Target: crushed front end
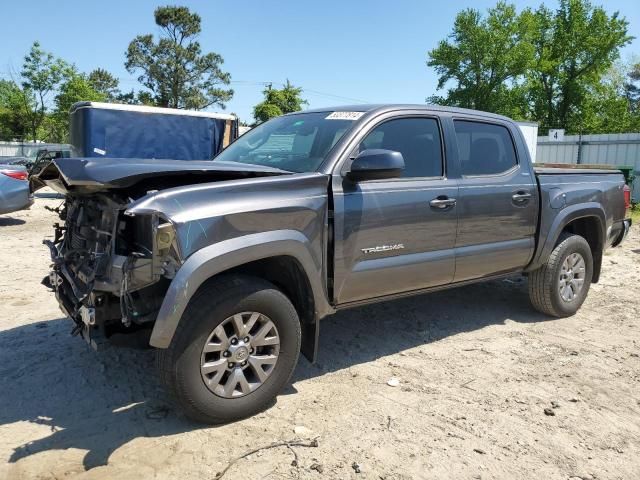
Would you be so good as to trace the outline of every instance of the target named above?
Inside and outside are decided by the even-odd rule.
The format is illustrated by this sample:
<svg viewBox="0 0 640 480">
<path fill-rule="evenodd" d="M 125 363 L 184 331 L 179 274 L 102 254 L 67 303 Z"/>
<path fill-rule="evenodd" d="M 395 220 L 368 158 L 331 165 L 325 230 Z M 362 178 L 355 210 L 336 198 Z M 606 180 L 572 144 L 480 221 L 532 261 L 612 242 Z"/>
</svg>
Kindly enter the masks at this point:
<svg viewBox="0 0 640 480">
<path fill-rule="evenodd" d="M 44 283 L 54 289 L 61 308 L 75 323 L 74 333 L 80 334 L 96 349 L 108 341 L 128 346 L 148 346 L 150 333 L 172 279 L 187 257 L 196 250 L 213 242 L 198 216 L 180 220 L 180 213 L 197 211 L 207 216 L 212 205 L 211 196 L 197 186 L 230 180 L 282 175 L 286 172 L 266 167 L 221 162 L 130 159 L 63 159 L 54 160 L 32 179 L 35 187 L 47 186 L 64 195 L 65 203 L 58 211 L 61 222 L 55 225 L 54 240 L 44 240 L 51 253 L 52 266 L 50 274 Z M 152 207 L 157 199 L 171 197 L 170 207 L 163 201 L 164 208 Z M 181 191 L 184 203 L 171 196 L 180 196 Z"/>
<path fill-rule="evenodd" d="M 90 195 L 67 195 L 64 205 L 58 212 L 63 223 L 55 225 L 54 241 L 44 240 L 51 253 L 52 267 L 47 283 L 54 289 L 60 307 L 76 323 L 73 332 L 79 334 L 97 350 L 104 344 L 105 340 L 130 346 L 147 346 L 150 332 L 170 281 L 179 265 L 180 261 L 173 225 L 157 214 L 130 216 L 126 214 L 126 209 L 131 200 L 112 193 L 97 193 Z"/>
</svg>

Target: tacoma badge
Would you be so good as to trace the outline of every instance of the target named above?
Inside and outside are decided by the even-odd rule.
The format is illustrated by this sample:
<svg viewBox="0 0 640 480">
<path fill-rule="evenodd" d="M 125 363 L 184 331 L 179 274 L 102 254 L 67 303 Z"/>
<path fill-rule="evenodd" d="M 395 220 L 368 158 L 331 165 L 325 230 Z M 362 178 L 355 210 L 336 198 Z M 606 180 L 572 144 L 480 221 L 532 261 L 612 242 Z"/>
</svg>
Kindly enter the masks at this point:
<svg viewBox="0 0 640 480">
<path fill-rule="evenodd" d="M 361 249 L 361 251 L 365 254 L 377 253 L 382 252 L 404 249 L 404 245 L 400 243 L 400 244 L 389 245 L 385 245 L 373 247 L 365 248 Z"/>
</svg>

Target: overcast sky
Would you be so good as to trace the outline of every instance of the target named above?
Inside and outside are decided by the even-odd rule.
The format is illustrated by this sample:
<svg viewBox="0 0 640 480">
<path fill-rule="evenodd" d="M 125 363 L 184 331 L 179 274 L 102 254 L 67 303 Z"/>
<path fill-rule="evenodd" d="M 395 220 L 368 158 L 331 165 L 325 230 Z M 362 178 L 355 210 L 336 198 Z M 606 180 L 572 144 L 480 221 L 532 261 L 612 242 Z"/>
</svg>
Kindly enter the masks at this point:
<svg viewBox="0 0 640 480">
<path fill-rule="evenodd" d="M 273 82 L 276 86 L 289 78 L 294 85 L 302 87 L 311 107 L 367 102 L 423 103 L 435 90 L 437 81 L 434 72 L 425 65 L 427 52 L 450 32 L 456 12 L 471 5 L 482 10 L 495 4 L 495 0 L 441 1 L 398 0 L 246 1 L 217 0 L 160 2 L 145 0 L 112 0 L 106 1 L 66 0 L 61 2 L 26 0 L 3 0 L 0 9 L 2 24 L 0 36 L 0 76 L 6 79 L 11 69 L 18 70 L 32 42 L 38 39 L 45 49 L 75 64 L 82 71 L 88 72 L 97 67 L 105 68 L 119 78 L 123 91 L 138 87 L 136 77 L 124 69 L 124 58 L 128 43 L 138 34 L 157 33 L 152 14 L 156 6 L 170 4 L 186 5 L 201 15 L 203 22 L 200 41 L 204 51 L 215 51 L 225 58 L 224 68 L 231 73 L 235 95 L 226 112 L 236 112 L 243 120 L 251 120 L 252 107 L 262 98 L 263 82 Z M 640 38 L 640 0 L 608 0 L 592 3 L 603 4 L 609 12 L 618 11 L 630 21 L 630 35 Z M 640 40 L 636 39 L 623 53 L 624 57 L 640 53 Z M 541 1 L 515 1 L 518 8 L 537 6 Z M 556 8 L 557 1 L 545 1 L 549 7 Z"/>
</svg>

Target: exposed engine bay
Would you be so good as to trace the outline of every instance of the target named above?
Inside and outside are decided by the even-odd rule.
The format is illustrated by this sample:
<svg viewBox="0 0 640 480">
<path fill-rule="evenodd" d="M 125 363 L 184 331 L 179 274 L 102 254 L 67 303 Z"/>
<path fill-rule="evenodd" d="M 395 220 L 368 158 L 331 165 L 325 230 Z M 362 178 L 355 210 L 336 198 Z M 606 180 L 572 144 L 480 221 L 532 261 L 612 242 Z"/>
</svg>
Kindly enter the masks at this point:
<svg viewBox="0 0 640 480">
<path fill-rule="evenodd" d="M 100 339 L 111 337 L 120 333 L 131 333 L 148 329 L 155 318 L 169 283 L 180 263 L 180 257 L 174 239 L 175 235 L 173 225 L 156 215 L 129 216 L 125 214 L 126 207 L 132 199 L 108 193 L 100 193 L 89 196 L 68 196 L 59 214 L 64 223 L 55 225 L 54 241 L 44 240 L 51 252 L 53 264 L 48 283 L 55 289 L 61 306 L 76 323 L 76 331 L 97 348 Z"/>
<path fill-rule="evenodd" d="M 148 337 L 171 281 L 184 261 L 174 223 L 161 213 L 153 209 L 135 213 L 130 212 L 132 204 L 174 188 L 251 177 L 281 175 L 288 172 L 272 168 L 224 162 L 114 159 L 56 159 L 31 180 L 34 190 L 45 185 L 65 195 L 64 205 L 56 210 L 62 222 L 55 224 L 54 240 L 44 240 L 51 253 L 52 269 L 44 283 L 54 289 L 61 309 L 75 321 L 74 333 L 81 334 L 95 349 L 106 341 L 131 346 L 148 346 Z"/>
</svg>

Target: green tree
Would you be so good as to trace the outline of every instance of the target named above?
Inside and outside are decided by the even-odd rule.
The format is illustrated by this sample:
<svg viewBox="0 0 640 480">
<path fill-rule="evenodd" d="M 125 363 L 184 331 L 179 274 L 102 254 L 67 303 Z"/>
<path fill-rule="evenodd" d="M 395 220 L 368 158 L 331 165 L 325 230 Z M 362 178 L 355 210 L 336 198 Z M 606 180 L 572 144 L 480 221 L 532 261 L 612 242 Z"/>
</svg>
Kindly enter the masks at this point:
<svg viewBox="0 0 640 480">
<path fill-rule="evenodd" d="M 33 107 L 32 105 L 28 103 L 29 99 L 25 97 L 22 90 L 18 84 L 11 80 L 4 80 L 0 79 L 0 140 L 10 141 L 13 140 L 22 140 L 28 135 L 29 129 L 28 116 Z"/>
<path fill-rule="evenodd" d="M 635 62 L 630 67 L 627 73 L 624 88 L 624 94 L 628 102 L 629 110 L 636 115 L 640 115 L 640 62 Z"/>
<path fill-rule="evenodd" d="M 536 121 L 541 124 L 541 133 L 550 128 L 566 128 L 570 133 L 600 128 L 602 132 L 613 130 L 617 131 L 634 123 L 629 115 L 619 116 L 627 98 L 627 106 L 638 106 L 633 101 L 635 83 L 630 75 L 628 81 L 629 88 L 625 92 L 604 78 L 619 55 L 620 49 L 633 39 L 627 34 L 628 22 L 616 12 L 610 15 L 601 7 L 595 7 L 587 0 L 560 0 L 558 9 L 554 12 L 543 5 L 534 11 L 527 9 L 518 14 L 513 6 L 500 1 L 484 18 L 477 10 L 470 9 L 459 12 L 451 35 L 429 53 L 428 65 L 434 67 L 439 76 L 438 89 L 453 84 L 443 98 L 435 96 L 428 99 L 437 103 L 480 109 Z"/>
<path fill-rule="evenodd" d="M 532 32 L 533 20 L 530 11 L 518 15 L 514 6 L 500 0 L 494 8 L 489 9 L 485 17 L 476 9 L 465 9 L 456 15 L 453 30 L 447 39 L 440 41 L 437 47 L 429 52 L 427 65 L 434 68 L 438 76 L 438 90 L 450 86 L 445 97 L 437 96 L 429 97 L 430 102 L 509 114 L 523 108 L 522 96 L 513 94 L 513 90 L 532 64 L 534 51 L 530 39 Z"/>
<path fill-rule="evenodd" d="M 635 59 L 630 62 L 616 61 L 603 76 L 600 82 L 590 87 L 581 108 L 580 124 L 577 129 L 583 133 L 623 133 L 640 131 L 640 112 L 637 105 L 638 97 L 635 83 L 637 79 L 638 64 Z"/>
<path fill-rule="evenodd" d="M 23 65 L 20 71 L 24 111 L 26 112 L 26 119 L 29 135 L 34 141 L 39 139 L 39 135 L 43 133 L 41 129 L 49 111 L 52 97 L 59 86 L 73 71 L 72 67 L 60 58 L 56 58 L 50 53 L 43 50 L 38 42 L 34 42 L 29 53 L 25 56 Z"/>
<path fill-rule="evenodd" d="M 573 131 L 580 132 L 584 134 L 609 133 L 625 133 L 637 130 L 639 126 L 638 117 L 631 112 L 627 101 L 613 85 L 604 82 L 595 86 L 585 98 L 580 107 L 580 116 L 573 127 Z"/>
<path fill-rule="evenodd" d="M 132 89 L 128 92 L 122 92 L 119 87 L 119 80 L 106 70 L 99 68 L 94 70 L 88 75 L 87 79 L 92 88 L 97 92 L 102 94 L 107 102 L 119 103 L 135 105 L 144 105 L 155 106 L 156 102 L 153 95 L 147 91 L 136 91 Z"/>
<path fill-rule="evenodd" d="M 118 94 L 115 99 L 115 103 L 120 103 L 124 104 L 135 105 L 156 106 L 156 103 L 154 97 L 150 92 L 144 91 L 137 91 L 137 92 L 132 89 L 128 92 Z"/>
<path fill-rule="evenodd" d="M 632 39 L 627 33 L 628 22 L 616 12 L 610 15 L 601 7 L 595 7 L 587 0 L 560 0 L 559 8 L 554 12 L 542 5 L 535 13 L 535 34 L 533 40 L 535 51 L 535 64 L 527 72 L 528 101 L 531 106 L 531 116 L 542 123 L 542 128 L 559 127 L 575 132 L 579 130 L 585 105 L 589 102 L 589 95 L 594 94 L 603 76 L 618 57 L 621 48 L 629 43 Z"/>
<path fill-rule="evenodd" d="M 222 88 L 230 83 L 230 74 L 222 70 L 223 59 L 219 54 L 212 52 L 203 54 L 200 44 L 196 39 L 201 30 L 201 18 L 186 7 L 169 6 L 157 8 L 154 13 L 156 23 L 160 28 L 160 37 L 156 43 L 151 34 L 137 36 L 129 45 L 126 55 L 126 68 L 131 73 L 141 71 L 138 80 L 151 92 L 155 105 L 176 108 L 201 109 L 215 105 L 225 109 L 225 103 L 233 97 L 233 90 Z"/>
<path fill-rule="evenodd" d="M 61 85 L 54 101 L 55 109 L 48 122 L 49 132 L 48 139 L 61 142 L 68 142 L 70 110 L 73 104 L 84 101 L 105 101 L 107 98 L 104 92 L 97 91 L 87 75 L 81 74 L 74 71 Z"/>
<path fill-rule="evenodd" d="M 253 110 L 253 115 L 257 122 L 263 122 L 271 118 L 285 114 L 301 110 L 304 105 L 309 103 L 301 97 L 303 89 L 294 86 L 287 80 L 282 89 L 276 89 L 269 85 L 263 90 L 264 100 L 255 106 Z"/>
<path fill-rule="evenodd" d="M 116 102 L 121 94 L 122 94 L 119 89 L 119 80 L 106 70 L 98 68 L 89 73 L 87 80 L 90 86 L 97 92 L 101 93 L 106 100 L 112 102 Z"/>
</svg>

